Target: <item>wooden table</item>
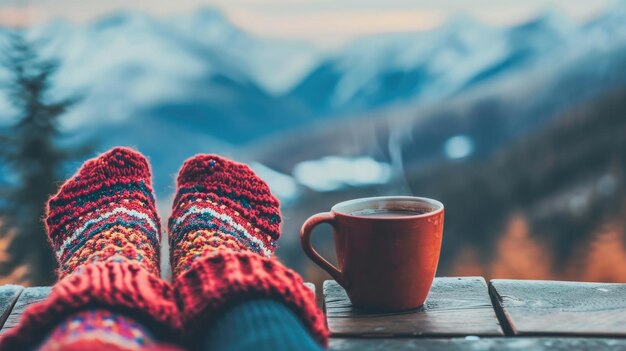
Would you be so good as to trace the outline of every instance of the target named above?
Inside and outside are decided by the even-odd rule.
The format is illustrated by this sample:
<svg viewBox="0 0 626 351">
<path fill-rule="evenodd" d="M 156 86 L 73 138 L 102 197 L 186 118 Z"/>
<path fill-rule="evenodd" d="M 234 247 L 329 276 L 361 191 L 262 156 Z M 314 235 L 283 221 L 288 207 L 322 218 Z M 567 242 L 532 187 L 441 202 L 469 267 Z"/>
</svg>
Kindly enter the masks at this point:
<svg viewBox="0 0 626 351">
<path fill-rule="evenodd" d="M 474 350 L 626 350 L 626 284 L 586 283 L 548 281 L 492 280 L 489 284 L 481 277 L 464 277 L 460 278 L 436 278 L 426 303 L 421 309 L 400 313 L 376 314 L 353 308 L 342 288 L 334 281 L 325 281 L 320 299 L 327 315 L 328 325 L 332 335 L 330 345 L 332 350 L 427 350 L 431 351 Z M 0 286 L 0 324 L 2 333 L 16 325 L 25 307 L 46 297 L 50 291 L 49 287 L 28 288 L 12 285 Z"/>
</svg>

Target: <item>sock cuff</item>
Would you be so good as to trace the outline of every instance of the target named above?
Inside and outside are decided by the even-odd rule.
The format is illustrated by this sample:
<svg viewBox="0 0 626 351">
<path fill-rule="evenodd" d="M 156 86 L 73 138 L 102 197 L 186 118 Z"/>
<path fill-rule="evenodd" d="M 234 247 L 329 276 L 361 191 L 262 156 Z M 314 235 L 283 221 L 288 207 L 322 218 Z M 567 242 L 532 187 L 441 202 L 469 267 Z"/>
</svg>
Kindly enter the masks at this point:
<svg viewBox="0 0 626 351">
<path fill-rule="evenodd" d="M 179 312 L 170 284 L 151 274 L 136 263 L 112 262 L 102 262 L 83 266 L 80 270 L 61 280 L 55 285 L 49 297 L 45 300 L 27 308 L 22 315 L 19 325 L 2 336 L 0 344 L 0 351 L 21 350 L 28 350 L 38 345 L 57 324 L 72 314 L 85 309 L 101 308 L 124 314 L 149 328 L 157 335 L 165 336 L 175 342 L 180 332 Z"/>
<path fill-rule="evenodd" d="M 118 347 L 114 345 L 104 342 L 97 340 L 90 339 L 88 340 L 79 340 L 63 346 L 63 351 L 131 351 L 136 351 L 134 350 L 130 350 L 127 348 Z M 146 346 L 141 349 L 141 351 L 184 351 L 178 347 L 171 345 L 165 345 L 160 345 Z"/>
<path fill-rule="evenodd" d="M 216 316 L 235 304 L 252 299 L 267 298 L 279 301 L 289 307 L 303 323 L 318 343 L 325 347 L 328 342 L 328 333 L 323 312 L 317 306 L 314 294 L 306 287 L 298 274 L 284 266 L 276 259 L 262 257 L 254 253 L 223 250 L 208 252 L 195 260 L 190 269 L 177 277 L 174 283 L 174 290 L 182 312 L 182 321 L 185 331 L 193 341 L 202 327 L 206 328 Z"/>
</svg>

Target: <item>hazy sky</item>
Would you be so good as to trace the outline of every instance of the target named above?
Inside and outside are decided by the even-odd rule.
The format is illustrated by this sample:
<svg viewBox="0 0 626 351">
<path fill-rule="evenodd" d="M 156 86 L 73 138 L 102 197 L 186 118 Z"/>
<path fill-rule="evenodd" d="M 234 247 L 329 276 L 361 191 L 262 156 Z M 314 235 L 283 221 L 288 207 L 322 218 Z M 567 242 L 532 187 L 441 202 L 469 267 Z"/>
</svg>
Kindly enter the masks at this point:
<svg viewBox="0 0 626 351">
<path fill-rule="evenodd" d="M 86 0 L 0 0 L 0 23 L 6 24 L 38 23 L 57 17 L 78 21 L 86 21 L 115 10 L 132 8 L 144 10 L 159 16 L 189 12 L 199 7 L 215 7 L 221 9 L 237 25 L 260 36 L 301 39 L 309 40 L 322 46 L 334 46 L 358 35 L 387 32 L 426 30 L 437 26 L 455 13 L 468 13 L 479 19 L 492 24 L 503 25 L 518 23 L 548 8 L 557 8 L 575 19 L 582 20 L 593 16 L 610 4 L 623 0 L 211 0 L 106 0 L 102 1 Z"/>
</svg>

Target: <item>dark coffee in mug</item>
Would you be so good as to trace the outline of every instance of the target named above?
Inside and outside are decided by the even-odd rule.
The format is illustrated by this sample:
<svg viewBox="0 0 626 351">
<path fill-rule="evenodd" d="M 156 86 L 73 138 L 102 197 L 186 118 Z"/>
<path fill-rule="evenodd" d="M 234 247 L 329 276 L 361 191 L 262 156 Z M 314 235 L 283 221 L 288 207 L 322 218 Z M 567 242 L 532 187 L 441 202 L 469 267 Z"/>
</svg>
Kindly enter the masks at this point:
<svg viewBox="0 0 626 351">
<path fill-rule="evenodd" d="M 419 215 L 424 214 L 430 212 L 424 209 L 420 210 L 419 209 L 413 210 L 405 210 L 397 209 L 399 210 L 391 209 L 366 209 L 349 213 L 353 216 L 363 217 L 386 218 L 403 217 Z"/>
<path fill-rule="evenodd" d="M 424 302 L 431 287 L 437 268 L 442 241 L 444 212 L 443 204 L 435 200 L 416 197 L 396 196 L 357 199 L 343 202 L 332 207 L 331 211 L 314 215 L 305 222 L 301 231 L 301 242 L 304 251 L 312 260 L 331 275 L 345 290 L 353 305 L 357 307 L 382 311 L 399 311 L 420 307 Z M 322 223 L 329 223 L 333 228 L 338 265 L 335 267 L 317 253 L 309 241 L 314 227 Z"/>
</svg>

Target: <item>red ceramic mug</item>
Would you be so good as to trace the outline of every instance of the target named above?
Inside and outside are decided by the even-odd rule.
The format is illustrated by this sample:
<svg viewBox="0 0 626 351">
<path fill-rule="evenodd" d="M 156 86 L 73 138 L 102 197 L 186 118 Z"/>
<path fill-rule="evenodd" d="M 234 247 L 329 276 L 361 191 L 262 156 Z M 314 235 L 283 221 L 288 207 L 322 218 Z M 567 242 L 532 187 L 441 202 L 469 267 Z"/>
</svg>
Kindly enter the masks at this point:
<svg viewBox="0 0 626 351">
<path fill-rule="evenodd" d="M 333 206 L 330 212 L 316 214 L 306 221 L 301 230 L 301 244 L 306 254 L 317 264 L 331 275 L 346 291 L 353 305 L 357 307 L 383 311 L 397 311 L 417 308 L 423 305 L 431 287 L 439 260 L 443 231 L 444 207 L 441 202 L 426 198 L 402 196 L 391 196 L 356 199 L 339 203 Z M 311 244 L 310 240 L 314 227 L 322 223 L 329 223 L 333 228 L 338 267 L 335 267 L 317 253 Z"/>
</svg>

